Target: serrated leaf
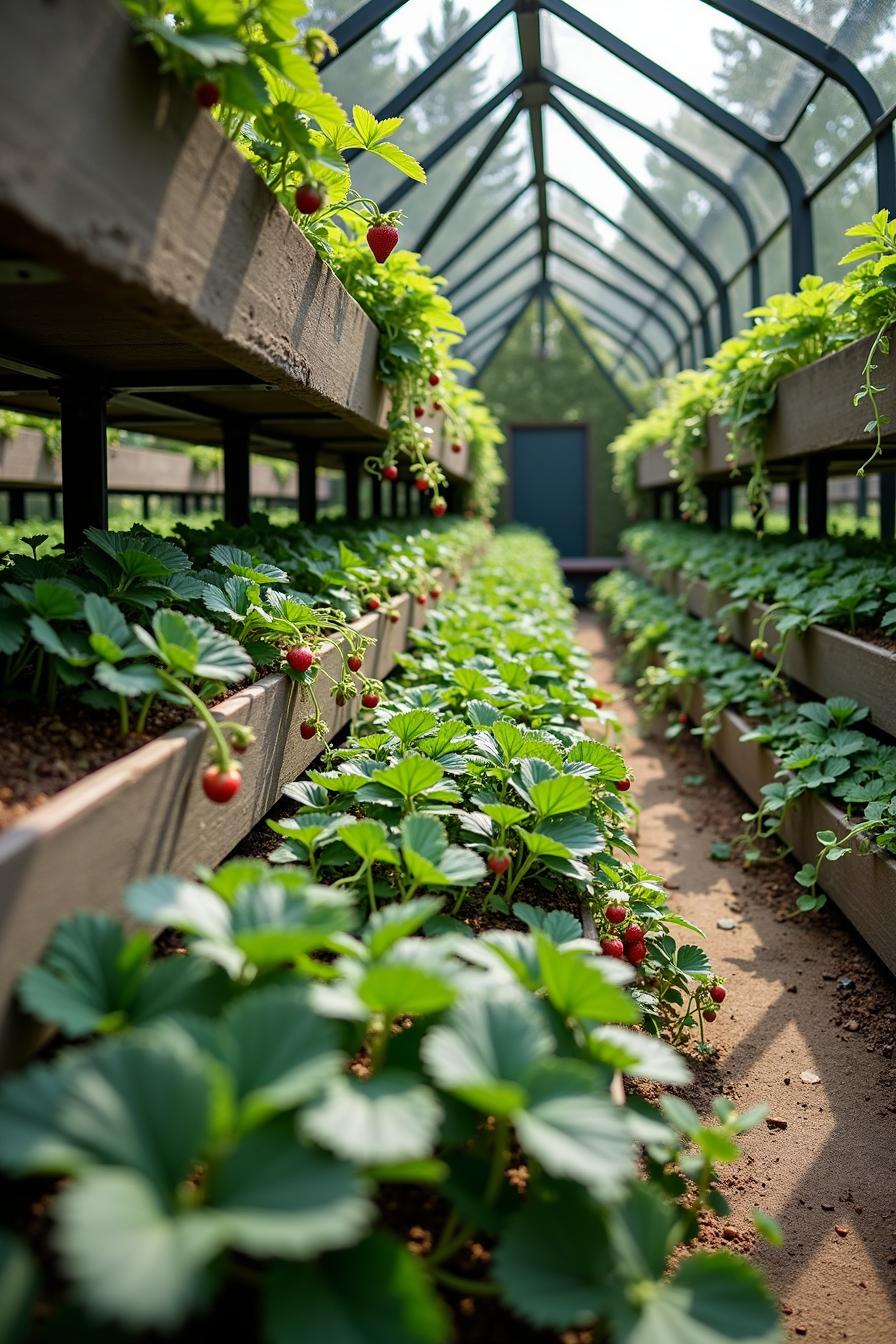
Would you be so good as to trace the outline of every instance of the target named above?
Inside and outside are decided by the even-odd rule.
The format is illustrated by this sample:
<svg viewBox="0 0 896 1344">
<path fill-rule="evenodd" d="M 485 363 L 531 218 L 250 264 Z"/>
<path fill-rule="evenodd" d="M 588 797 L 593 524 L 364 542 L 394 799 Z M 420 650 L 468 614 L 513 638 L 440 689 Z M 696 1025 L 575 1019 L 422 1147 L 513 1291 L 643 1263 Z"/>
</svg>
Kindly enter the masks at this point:
<svg viewBox="0 0 896 1344">
<path fill-rule="evenodd" d="M 479 1109 L 496 1114 L 510 1113 L 525 1100 L 524 1079 L 531 1065 L 549 1053 L 553 1043 L 542 1013 L 533 1001 L 521 995 L 502 998 L 467 997 L 451 1010 L 445 1023 L 429 1030 L 421 1046 L 421 1057 L 427 1069 L 439 1086 Z"/>
<path fill-rule="evenodd" d="M 549 1000 L 563 1017 L 581 1021 L 633 1023 L 639 1021 L 640 1013 L 633 999 L 608 979 L 602 959 L 582 953 L 579 949 L 568 950 L 558 947 L 542 934 L 535 934 L 539 963 Z"/>
<path fill-rule="evenodd" d="M 332 1080 L 323 1095 L 304 1110 L 301 1120 L 302 1129 L 307 1136 L 341 1157 L 361 1165 L 383 1162 L 400 1162 L 429 1156 L 435 1145 L 443 1113 L 435 1094 L 418 1076 L 395 1069 L 387 1069 L 367 1079 L 345 1076 Z"/>
<path fill-rule="evenodd" d="M 540 818 L 552 818 L 562 814 L 581 811 L 589 807 L 591 800 L 591 792 L 586 780 L 576 776 L 560 776 L 534 783 L 529 790 L 529 796 Z"/>
</svg>

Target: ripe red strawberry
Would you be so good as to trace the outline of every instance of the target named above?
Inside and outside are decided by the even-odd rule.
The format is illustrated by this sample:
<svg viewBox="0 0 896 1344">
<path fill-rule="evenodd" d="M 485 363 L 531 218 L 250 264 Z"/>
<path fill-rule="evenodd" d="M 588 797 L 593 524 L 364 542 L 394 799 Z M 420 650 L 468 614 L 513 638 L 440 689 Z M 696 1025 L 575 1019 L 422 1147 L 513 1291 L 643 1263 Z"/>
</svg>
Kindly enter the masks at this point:
<svg viewBox="0 0 896 1344">
<path fill-rule="evenodd" d="M 427 600 L 426 594 L 418 593 L 416 596 L 416 600 L 417 604 L 422 606 L 426 604 Z"/>
<path fill-rule="evenodd" d="M 726 998 L 726 988 L 718 983 L 710 988 L 710 996 L 715 1003 L 721 1004 Z"/>
<path fill-rule="evenodd" d="M 220 86 L 215 80 L 204 80 L 197 83 L 194 88 L 194 98 L 199 107 L 205 109 L 211 109 L 220 102 Z"/>
<path fill-rule="evenodd" d="M 361 697 L 361 702 L 364 708 L 373 709 L 380 703 L 380 697 L 373 693 L 367 693 Z"/>
<path fill-rule="evenodd" d="M 487 865 L 490 870 L 496 874 L 504 874 L 510 865 L 510 859 L 509 855 L 496 853 L 489 856 L 487 860 Z"/>
<path fill-rule="evenodd" d="M 605 955 L 621 959 L 624 955 L 624 946 L 620 938 L 613 937 L 602 938 L 600 944 L 602 951 Z"/>
<path fill-rule="evenodd" d="M 442 588 L 438 585 L 434 585 L 430 590 L 430 597 L 434 600 L 438 600 L 442 593 Z"/>
<path fill-rule="evenodd" d="M 621 792 L 628 791 L 631 787 L 631 780 L 627 778 L 622 779 L 614 782 L 617 790 Z"/>
<path fill-rule="evenodd" d="M 420 476 L 416 479 L 415 483 L 416 487 L 421 493 L 427 491 L 429 488 L 429 484 L 425 477 Z"/>
<path fill-rule="evenodd" d="M 628 913 L 626 907 L 617 903 L 612 903 L 607 905 L 604 911 L 605 918 L 612 924 L 621 924 L 626 918 Z"/>
<path fill-rule="evenodd" d="M 346 704 L 346 699 L 345 695 L 340 692 L 337 692 L 334 697 L 337 706 L 342 707 Z"/>
<path fill-rule="evenodd" d="M 679 713 L 678 718 L 679 723 L 686 726 L 689 722 L 689 717 L 687 713 L 683 711 Z"/>
<path fill-rule="evenodd" d="M 419 404 L 414 406 L 414 414 L 417 419 L 423 418 L 426 414 L 425 407 Z"/>
<path fill-rule="evenodd" d="M 383 478 L 390 481 L 394 481 L 398 476 L 398 467 L 394 464 L 389 464 L 384 467 L 382 472 Z"/>
<path fill-rule="evenodd" d="M 644 960 L 647 955 L 647 951 L 646 944 L 642 941 L 628 944 L 625 949 L 625 957 L 631 964 L 637 966 Z"/>
<path fill-rule="evenodd" d="M 306 646 L 289 648 L 286 657 L 287 661 L 292 669 L 297 672 L 302 673 L 307 672 L 314 662 L 314 654 L 312 650 Z"/>
<path fill-rule="evenodd" d="M 715 1010 L 707 1009 L 703 1011 L 703 1018 L 708 1022 L 712 1022 L 716 1020 L 717 1014 Z"/>
<path fill-rule="evenodd" d="M 366 605 L 369 610 L 374 611 L 378 610 L 381 604 L 380 599 L 377 595 L 373 594 L 367 598 Z"/>
<path fill-rule="evenodd" d="M 312 183 L 305 182 L 296 189 L 295 196 L 296 209 L 301 213 L 309 215 L 314 214 L 323 209 L 326 203 L 326 196 L 323 189 Z"/>
<path fill-rule="evenodd" d="M 622 937 L 625 944 L 632 944 L 644 941 L 644 931 L 638 924 L 632 924 L 624 930 Z"/>
<path fill-rule="evenodd" d="M 399 232 L 396 226 L 396 216 L 377 216 L 367 232 L 367 243 L 377 262 L 381 264 L 385 262 L 397 245 L 399 240 Z"/>
<path fill-rule="evenodd" d="M 222 770 L 218 765 L 212 765 L 205 770 L 202 777 L 202 787 L 208 799 L 213 802 L 219 804 L 227 803 L 239 792 L 241 785 L 241 775 L 239 770 L 235 765 L 226 770 Z"/>
<path fill-rule="evenodd" d="M 438 386 L 441 380 L 439 374 L 435 372 L 431 372 L 428 378 L 429 383 L 432 387 Z"/>
<path fill-rule="evenodd" d="M 447 505 L 444 500 L 436 499 L 432 501 L 431 510 L 434 516 L 441 517 L 445 515 L 447 509 Z"/>
<path fill-rule="evenodd" d="M 432 404 L 432 409 L 434 413 L 438 413 L 442 411 L 443 407 L 441 402 L 435 399 Z"/>
<path fill-rule="evenodd" d="M 463 451 L 463 445 L 459 442 L 455 441 L 450 444 L 451 452 L 458 454 Z"/>
<path fill-rule="evenodd" d="M 301 723 L 300 728 L 300 733 L 303 739 L 310 740 L 314 738 L 317 732 L 315 723 L 311 720 L 306 720 Z"/>
<path fill-rule="evenodd" d="M 363 662 L 363 656 L 356 654 L 348 655 L 347 661 L 347 665 L 352 672 L 356 672 L 360 670 Z"/>
</svg>

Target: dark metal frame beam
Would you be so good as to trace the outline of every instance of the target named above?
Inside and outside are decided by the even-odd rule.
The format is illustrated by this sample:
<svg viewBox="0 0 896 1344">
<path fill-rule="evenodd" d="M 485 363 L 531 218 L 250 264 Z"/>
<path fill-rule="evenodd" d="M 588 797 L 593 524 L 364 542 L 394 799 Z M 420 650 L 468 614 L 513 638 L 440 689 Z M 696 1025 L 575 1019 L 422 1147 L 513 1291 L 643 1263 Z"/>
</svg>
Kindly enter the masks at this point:
<svg viewBox="0 0 896 1344">
<path fill-rule="evenodd" d="M 488 354 L 477 374 L 477 379 L 481 379 L 506 343 L 522 316 L 536 296 L 537 286 L 531 288 L 516 311 L 507 322 L 496 344 Z"/>
<path fill-rule="evenodd" d="M 462 314 L 462 311 L 473 307 L 489 294 L 490 290 L 496 288 L 510 278 L 518 271 L 540 258 L 540 250 L 520 260 L 513 260 L 510 265 L 491 278 L 484 287 L 481 287 L 458 305 L 458 309 Z"/>
<path fill-rule="evenodd" d="M 466 337 L 462 348 L 466 358 L 466 351 L 476 346 L 483 337 L 493 334 L 492 326 L 496 321 L 500 326 L 500 321 L 517 305 L 523 295 L 534 291 L 531 283 L 515 293 L 477 325 Z"/>
<path fill-rule="evenodd" d="M 558 99 L 550 97 L 549 104 L 586 145 L 628 188 L 649 211 L 665 226 L 667 230 L 704 271 L 712 285 L 719 306 L 722 338 L 726 339 L 731 333 L 730 306 L 727 287 L 712 259 L 695 243 L 678 223 L 624 167 L 575 115 Z"/>
<path fill-rule="evenodd" d="M 510 131 L 523 106 L 520 102 L 516 102 L 505 117 L 494 130 L 459 182 L 455 185 L 450 194 L 415 244 L 415 251 L 422 252 L 455 210 L 466 192 Z"/>
<path fill-rule="evenodd" d="M 878 203 L 893 208 L 896 204 L 896 153 L 892 137 L 885 130 L 875 131 L 876 126 L 885 111 L 883 104 L 872 84 L 851 59 L 833 45 L 825 43 L 809 30 L 751 0 L 707 0 L 710 7 L 735 19 L 810 63 L 849 92 L 860 107 L 874 136 L 878 193 Z"/>
<path fill-rule="evenodd" d="M 660 358 L 643 335 L 623 325 L 619 317 L 592 300 L 583 296 L 571 286 L 560 280 L 551 280 L 552 287 L 564 293 L 581 308 L 584 316 L 599 330 L 622 346 L 622 358 L 630 355 L 639 360 L 651 378 L 660 376 L 662 366 Z M 629 342 L 628 346 L 624 345 L 625 340 Z M 621 361 L 617 361 L 617 370 Z"/>
<path fill-rule="evenodd" d="M 546 70 L 543 76 L 553 87 L 567 93 L 645 141 L 700 179 L 721 196 L 731 206 L 743 227 L 749 256 L 753 254 L 758 240 L 754 221 L 742 198 L 732 185 L 702 162 L 659 133 L 552 71 Z M 751 302 L 754 307 L 762 302 L 761 285 L 758 258 L 751 263 Z"/>
<path fill-rule="evenodd" d="M 534 176 L 538 202 L 538 222 L 542 288 L 540 292 L 540 320 L 542 349 L 546 344 L 546 306 L 544 286 L 547 281 L 547 260 L 550 249 L 546 181 L 544 125 L 544 107 L 548 91 L 541 80 L 542 58 L 540 31 L 540 16 L 537 4 L 517 4 L 516 23 L 523 82 L 523 97 L 528 109 Z"/>
<path fill-rule="evenodd" d="M 513 193 L 477 231 L 464 239 L 444 262 L 433 266 L 433 270 L 438 273 L 445 272 L 468 253 L 497 224 L 506 219 L 508 212 L 517 201 L 534 186 L 534 178 L 530 180 L 521 190 L 514 189 Z"/>
<path fill-rule="evenodd" d="M 447 136 L 430 152 L 423 156 L 425 167 L 428 173 L 510 97 L 519 90 L 522 76 L 517 76 L 477 109 Z M 410 179 L 405 179 L 383 202 L 381 208 L 385 212 L 394 210 L 413 188 L 419 184 Z"/>
<path fill-rule="evenodd" d="M 570 225 L 559 219 L 550 217 L 550 226 L 565 232 L 619 270 L 623 275 L 639 284 L 658 300 L 665 303 L 684 324 L 685 331 L 680 340 L 689 339 L 692 360 L 695 364 L 697 358 L 695 349 L 693 324 L 684 310 L 668 293 L 657 286 L 602 247 L 590 237 L 580 234 Z"/>
<path fill-rule="evenodd" d="M 475 47 L 503 19 L 515 11 L 517 0 L 500 0 L 480 19 L 456 39 L 424 70 L 388 101 L 377 114 L 379 120 L 390 117 L 402 115 L 409 106 L 423 96 L 436 82 Z"/>
<path fill-rule="evenodd" d="M 795 288 L 803 274 L 813 270 L 814 252 L 812 218 L 804 180 L 796 164 L 779 143 L 768 138 L 660 65 L 646 57 L 607 29 L 586 16 L 564 0 L 539 0 L 540 7 L 553 15 L 665 90 L 764 159 L 776 173 L 786 193 L 790 210 L 792 282 Z"/>
<path fill-rule="evenodd" d="M 457 304 L 457 295 L 474 280 L 478 279 L 490 266 L 503 257 L 518 243 L 524 240 L 530 233 L 532 224 L 526 224 L 509 239 L 501 241 L 492 252 L 472 269 L 455 282 L 447 284 L 447 291 L 451 296 L 453 305 Z"/>
<path fill-rule="evenodd" d="M 678 270 L 661 253 L 654 251 L 651 247 L 574 189 L 560 180 L 550 177 L 547 184 L 556 187 L 615 230 L 624 238 L 648 257 L 684 289 L 693 302 L 697 310 L 695 319 L 691 319 L 691 325 L 695 321 L 700 324 L 705 354 L 710 354 L 710 334 L 703 300 L 691 281 Z"/>
<path fill-rule="evenodd" d="M 558 259 L 592 280 L 604 289 L 616 295 L 628 303 L 644 312 L 645 320 L 652 320 L 668 335 L 673 352 L 677 349 L 678 338 L 673 328 L 650 304 L 592 271 L 583 263 L 565 254 L 551 253 Z M 684 366 L 679 353 L 679 368 Z"/>
</svg>

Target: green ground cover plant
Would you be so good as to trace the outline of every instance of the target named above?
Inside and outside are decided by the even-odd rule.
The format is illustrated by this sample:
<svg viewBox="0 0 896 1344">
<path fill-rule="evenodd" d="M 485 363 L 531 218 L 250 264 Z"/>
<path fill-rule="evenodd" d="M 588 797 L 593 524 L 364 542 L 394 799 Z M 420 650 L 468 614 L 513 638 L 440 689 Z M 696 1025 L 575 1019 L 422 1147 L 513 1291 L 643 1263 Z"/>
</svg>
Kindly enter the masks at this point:
<svg viewBox="0 0 896 1344">
<path fill-rule="evenodd" d="M 659 403 L 644 417 L 632 421 L 610 447 L 615 459 L 615 486 L 634 508 L 637 502 L 637 458 L 648 449 L 666 443 L 672 478 L 677 484 L 682 514 L 695 520 L 703 515 L 704 505 L 695 474 L 695 455 L 705 444 L 708 415 L 718 415 L 731 443 L 728 459 L 736 480 L 745 461 L 748 467 L 747 494 L 755 525 L 761 530 L 768 509 L 770 485 L 763 452 L 768 418 L 773 406 L 780 379 L 863 336 L 874 336 L 854 403 L 868 410 L 863 432 L 876 435 L 873 450 L 858 474 L 862 476 L 881 451 L 881 436 L 889 421 L 879 404 L 880 360 L 889 354 L 889 333 L 896 316 L 896 221 L 883 209 L 869 220 L 848 228 L 847 237 L 865 239 L 843 257 L 840 264 L 852 267 L 840 282 L 825 283 L 816 275 L 804 276 L 796 293 L 772 295 L 763 305 L 744 314 L 753 323 L 725 342 L 700 370 L 687 370 L 664 382 Z"/>
<path fill-rule="evenodd" d="M 660 577 L 680 574 L 689 579 L 705 581 L 716 592 L 729 594 L 731 599 L 717 614 L 721 635 L 732 617 L 746 611 L 751 602 L 769 603 L 768 617 L 783 637 L 770 651 L 781 666 L 788 639 L 815 624 L 829 625 L 852 634 L 880 631 L 889 635 L 896 627 L 896 554 L 877 543 L 856 538 L 805 540 L 767 538 L 759 545 L 753 533 L 717 532 L 677 523 L 650 522 L 628 528 L 622 537 L 623 546 L 648 566 L 651 574 Z"/>
<path fill-rule="evenodd" d="M 265 515 L 256 515 L 248 526 L 236 529 L 218 520 L 204 529 L 178 523 L 175 538 L 162 538 L 137 524 L 125 533 L 90 529 L 78 555 L 38 554 L 42 537 L 30 538 L 33 555 L 9 554 L 0 570 L 0 660 L 5 698 L 55 707 L 61 696 L 72 696 L 96 710 L 117 712 L 123 736 L 133 727 L 141 733 L 157 699 L 188 707 L 206 723 L 212 742 L 212 764 L 204 784 L 211 801 L 226 802 L 239 790 L 240 777 L 231 749 L 244 750 L 252 743 L 243 728 L 217 724 L 206 705 L 226 687 L 278 669 L 300 684 L 309 707 L 302 735 L 323 737 L 328 732 L 320 697 L 323 682 L 337 703 L 375 693 L 378 685 L 363 675 L 364 650 L 371 641 L 351 627 L 365 609 L 397 615 L 390 599 L 408 590 L 424 603 L 435 587 L 438 567 L 454 572 L 485 538 L 483 523 L 454 521 L 433 529 L 419 523 L 310 529 L 294 523 L 277 529 Z M 342 673 L 334 679 L 320 667 L 319 650 L 338 635 L 342 649 Z"/>
<path fill-rule="evenodd" d="M 896 747 L 862 731 L 869 711 L 847 696 L 805 701 L 795 700 L 778 672 L 719 638 L 716 624 L 685 614 L 676 600 L 626 571 L 618 571 L 596 586 L 595 601 L 609 620 L 611 630 L 627 641 L 625 662 L 638 677 L 638 695 L 649 715 L 672 712 L 667 734 L 672 739 L 688 731 L 711 743 L 725 708 L 736 709 L 750 724 L 741 740 L 759 742 L 773 753 L 780 764 L 774 781 L 762 787 L 759 808 L 745 815 L 746 833 L 736 839 L 747 862 L 759 862 L 768 842 L 781 848 L 780 831 L 789 809 L 807 792 L 816 791 L 843 811 L 848 825 L 842 838 L 827 830 L 817 833 L 818 855 L 797 872 L 797 909 L 806 911 L 823 907 L 827 898 L 817 887 L 822 866 L 852 854 L 852 840 L 860 841 L 860 850 L 872 845 L 896 854 Z M 702 712 L 695 722 L 690 709 L 693 689 L 699 686 L 703 700 Z"/>
<path fill-rule="evenodd" d="M 300 806 L 275 863 L 238 859 L 192 880 L 161 875 L 132 884 L 124 897 L 136 934 L 106 916 L 76 915 L 60 924 L 42 963 L 25 971 L 20 992 L 27 1009 L 77 1043 L 0 1085 L 0 1160 L 9 1174 L 29 1180 L 65 1178 L 52 1195 L 47 1231 L 60 1273 L 44 1295 L 43 1318 L 79 1340 L 126 1338 L 154 1329 L 184 1340 L 228 1322 L 271 1344 L 292 1339 L 374 1341 L 438 1344 L 454 1336 L 448 1309 L 462 1297 L 484 1304 L 504 1332 L 589 1326 L 618 1344 L 666 1344 L 671 1337 L 772 1344 L 781 1339 L 774 1307 L 758 1273 L 735 1254 L 675 1251 L 693 1242 L 703 1209 L 725 1213 L 717 1169 L 738 1157 L 737 1136 L 762 1119 L 762 1107 L 740 1115 L 721 1097 L 709 1124 L 670 1092 L 657 1101 L 615 1091 L 614 1074 L 673 1088 L 688 1079 L 685 1059 L 652 1031 L 651 989 L 663 982 L 663 950 L 673 927 L 658 880 L 635 869 L 623 830 L 625 762 L 617 750 L 580 729 L 583 716 L 609 729 L 613 713 L 571 641 L 571 617 L 549 549 L 532 537 L 502 537 L 466 583 L 432 614 L 393 691 L 391 682 L 361 730 L 288 791 Z M 571 888 L 622 907 L 621 929 L 637 914 L 651 953 L 627 960 L 602 950 L 557 895 Z M 25 1250 L 15 1242 L 4 1247 L 23 1314 L 36 1290 Z M 177 931 L 173 955 L 153 956 L 151 927 Z M 407 1239 L 422 1219 L 429 1235 L 413 1254 Z M 691 979 L 722 990 L 703 964 Z M 487 866 L 497 849 L 512 859 L 500 872 Z"/>
</svg>

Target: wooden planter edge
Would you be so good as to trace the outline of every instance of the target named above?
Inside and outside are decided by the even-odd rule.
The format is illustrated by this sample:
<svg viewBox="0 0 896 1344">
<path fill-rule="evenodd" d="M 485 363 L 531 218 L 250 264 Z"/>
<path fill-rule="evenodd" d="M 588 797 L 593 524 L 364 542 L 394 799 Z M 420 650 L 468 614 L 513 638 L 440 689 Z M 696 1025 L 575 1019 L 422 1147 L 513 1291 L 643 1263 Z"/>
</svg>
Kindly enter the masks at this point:
<svg viewBox="0 0 896 1344">
<path fill-rule="evenodd" d="M 235 800 L 224 807 L 209 803 L 201 789 L 201 773 L 208 760 L 208 736 L 203 726 L 191 720 L 72 784 L 0 834 L 0 1066 L 13 1062 L 32 1048 L 35 1032 L 11 1004 L 15 983 L 23 967 L 39 957 L 50 933 L 60 919 L 82 909 L 118 915 L 127 883 L 160 870 L 190 876 L 199 865 L 218 865 L 278 801 L 284 785 L 308 769 L 326 745 L 321 740 L 304 741 L 298 729 L 311 703 L 302 699 L 301 688 L 282 673 L 273 673 L 229 696 L 212 710 L 216 717 L 251 726 L 257 741 L 242 758 L 243 785 Z M 401 619 L 393 624 L 383 612 L 365 614 L 352 627 L 378 640 L 366 653 L 362 675 L 383 678 L 393 670 L 397 655 L 408 647 L 408 631 L 422 626 L 427 611 L 406 594 L 394 600 Z M 330 741 L 348 722 L 358 703 L 338 708 L 328 694 L 326 678 L 319 678 L 323 713 Z M 320 664 L 333 675 L 341 665 L 341 638 L 326 647 Z M 446 594 L 456 586 L 456 579 L 444 573 L 439 579 Z"/>
<path fill-rule="evenodd" d="M 870 710 L 870 722 L 882 732 L 896 737 L 896 700 L 892 694 L 896 683 L 896 654 L 825 625 L 813 625 L 806 632 L 789 637 L 782 670 L 791 679 L 824 699 L 846 693 Z M 654 576 L 642 558 L 626 550 L 626 564 L 641 577 L 671 594 L 682 598 L 693 615 L 712 620 L 720 608 L 731 600 L 730 594 L 714 589 L 703 580 L 687 578 L 681 571 Z M 751 602 L 747 610 L 727 623 L 735 642 L 746 650 L 757 635 L 760 622 L 769 609 L 768 603 Z M 772 620 L 767 623 L 764 636 L 772 648 L 781 638 Z"/>
</svg>

